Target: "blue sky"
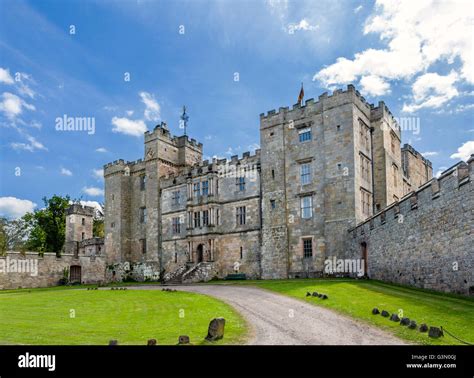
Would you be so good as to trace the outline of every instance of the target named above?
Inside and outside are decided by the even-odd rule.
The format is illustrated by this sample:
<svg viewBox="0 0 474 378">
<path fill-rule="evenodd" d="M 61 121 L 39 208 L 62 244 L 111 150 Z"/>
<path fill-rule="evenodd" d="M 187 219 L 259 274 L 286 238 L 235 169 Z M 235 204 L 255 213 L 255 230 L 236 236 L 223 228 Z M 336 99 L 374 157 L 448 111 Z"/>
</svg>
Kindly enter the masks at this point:
<svg viewBox="0 0 474 378">
<path fill-rule="evenodd" d="M 305 87 L 306 99 L 353 83 L 371 103 L 383 100 L 397 117 L 418 117 L 421 132 L 404 131 L 403 139 L 432 160 L 435 173 L 474 153 L 473 4 L 467 0 L 448 3 L 373 1 L 199 1 L 0 1 L 0 216 L 16 217 L 42 205 L 41 197 L 56 194 L 67 195 L 87 201 L 103 201 L 101 170 L 104 164 L 117 159 L 135 160 L 143 155 L 143 131 L 165 120 L 173 134 L 182 134 L 178 126 L 182 106 L 186 105 L 190 119 L 188 134 L 203 143 L 205 157 L 229 157 L 259 147 L 259 114 L 281 106 L 290 106 L 296 102 L 301 81 Z M 95 132 L 56 130 L 56 117 L 90 117 L 95 119 Z"/>
</svg>

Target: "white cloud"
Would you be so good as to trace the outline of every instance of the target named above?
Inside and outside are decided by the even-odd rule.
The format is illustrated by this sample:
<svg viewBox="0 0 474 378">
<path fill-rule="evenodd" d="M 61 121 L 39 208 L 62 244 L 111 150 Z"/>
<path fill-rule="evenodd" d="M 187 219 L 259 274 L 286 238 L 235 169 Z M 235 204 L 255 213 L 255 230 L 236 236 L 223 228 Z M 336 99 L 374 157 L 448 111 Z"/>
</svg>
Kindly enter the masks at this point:
<svg viewBox="0 0 474 378">
<path fill-rule="evenodd" d="M 131 116 L 135 113 L 134 112 L 133 110 L 129 110 L 127 111 L 126 112 L 127 116 Z"/>
<path fill-rule="evenodd" d="M 48 150 L 41 142 L 37 141 L 34 137 L 30 136 L 26 136 L 29 143 L 18 142 L 14 142 L 9 145 L 15 150 L 24 150 L 28 151 L 33 152 L 37 150 L 41 150 L 48 151 Z"/>
<path fill-rule="evenodd" d="M 438 108 L 459 94 L 458 90 L 455 88 L 454 84 L 458 79 L 458 74 L 452 70 L 450 74 L 443 76 L 436 73 L 429 73 L 419 76 L 414 83 L 412 87 L 412 104 L 404 104 L 402 111 L 407 112 L 413 112 L 423 108 Z"/>
<path fill-rule="evenodd" d="M 0 83 L 9 84 L 13 84 L 14 82 L 14 81 L 8 69 L 5 69 L 0 67 Z"/>
<path fill-rule="evenodd" d="M 424 152 L 420 154 L 425 157 L 436 156 L 440 153 L 433 151 L 428 151 L 430 152 Z"/>
<path fill-rule="evenodd" d="M 360 83 L 362 92 L 366 93 L 373 96 L 379 96 L 385 94 L 390 93 L 390 84 L 379 77 L 374 75 L 369 75 L 361 78 Z"/>
<path fill-rule="evenodd" d="M 449 156 L 453 159 L 458 159 L 466 161 L 470 158 L 470 155 L 474 154 L 474 141 L 466 141 L 462 146 L 458 148 L 457 152 Z"/>
<path fill-rule="evenodd" d="M 100 147 L 95 150 L 95 151 L 101 153 L 105 153 L 109 151 L 107 149 L 103 147 Z"/>
<path fill-rule="evenodd" d="M 0 215 L 5 217 L 14 219 L 22 217 L 25 213 L 33 211 L 37 204 L 32 202 L 33 201 L 19 199 L 14 197 L 0 197 Z"/>
<path fill-rule="evenodd" d="M 146 108 L 145 107 L 144 115 L 145 119 L 149 121 L 158 121 L 160 118 L 160 106 L 152 94 L 145 92 L 140 92 L 139 94 L 143 103 L 144 103 Z"/>
<path fill-rule="evenodd" d="M 0 112 L 3 112 L 8 118 L 13 119 L 17 116 L 21 114 L 24 108 L 34 111 L 35 107 L 32 105 L 27 103 L 16 95 L 5 91 L 2 95 L 3 100 L 0 103 Z"/>
<path fill-rule="evenodd" d="M 457 73 L 461 79 L 470 83 L 474 83 L 472 28 L 472 14 L 467 10 L 471 9 L 470 1 L 459 1 L 441 2 L 434 0 L 418 1 L 414 2 L 410 0 L 397 1 L 387 0 L 377 0 L 375 9 L 366 21 L 364 28 L 364 34 L 374 33 L 379 35 L 382 42 L 387 46 L 381 49 L 370 48 L 355 54 L 353 59 L 339 57 L 334 64 L 329 65 L 315 74 L 313 79 L 321 82 L 323 86 L 330 88 L 340 84 L 354 83 L 359 79 L 372 75 L 376 76 L 387 83 L 392 80 L 405 80 L 410 81 L 436 63 L 443 62 L 451 65 L 459 58 L 460 67 Z M 441 101 L 446 101 L 443 96 L 438 94 L 441 99 L 433 100 L 434 105 Z M 386 93 L 391 87 L 385 86 Z M 429 103 L 422 107 L 429 107 Z"/>
<path fill-rule="evenodd" d="M 71 176 L 73 175 L 71 171 L 70 170 L 65 168 L 61 168 L 61 172 L 60 170 L 61 175 L 67 176 Z"/>
<path fill-rule="evenodd" d="M 249 144 L 248 148 L 250 151 L 254 151 L 258 149 L 260 149 L 260 145 L 258 143 L 254 143 L 250 145 Z"/>
<path fill-rule="evenodd" d="M 363 7 L 364 6 L 360 5 L 354 9 L 354 13 L 356 13 L 356 14 L 360 12 L 363 8 Z"/>
<path fill-rule="evenodd" d="M 287 26 L 287 30 L 291 33 L 295 31 L 301 30 L 306 31 L 313 31 L 318 29 L 320 25 L 311 25 L 306 18 L 302 18 L 299 23 L 293 24 L 295 23 L 290 24 Z"/>
<path fill-rule="evenodd" d="M 138 137 L 143 135 L 147 130 L 147 128 L 143 120 L 132 120 L 124 118 L 113 117 L 111 122 L 114 126 L 112 130 L 113 132 L 120 133 L 127 135 L 130 135 Z"/>
<path fill-rule="evenodd" d="M 94 177 L 99 180 L 103 180 L 104 170 L 102 169 L 94 169 L 92 170 L 93 176 Z"/>
<path fill-rule="evenodd" d="M 104 190 L 96 187 L 84 187 L 82 190 L 84 193 L 90 196 L 100 196 L 104 195 Z"/>
</svg>

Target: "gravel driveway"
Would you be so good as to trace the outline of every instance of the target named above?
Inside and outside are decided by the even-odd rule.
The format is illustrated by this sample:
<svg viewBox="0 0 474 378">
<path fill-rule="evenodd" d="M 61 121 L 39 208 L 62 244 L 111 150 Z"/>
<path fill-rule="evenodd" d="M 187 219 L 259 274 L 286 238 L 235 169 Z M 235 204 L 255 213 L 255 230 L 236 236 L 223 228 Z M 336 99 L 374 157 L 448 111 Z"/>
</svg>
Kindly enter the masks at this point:
<svg viewBox="0 0 474 378">
<path fill-rule="evenodd" d="M 324 308 L 306 303 L 302 301 L 258 288 L 233 285 L 204 285 L 186 286 L 172 286 L 173 289 L 205 294 L 215 297 L 231 305 L 246 319 L 251 329 L 251 334 L 247 344 L 260 345 L 381 345 L 406 344 L 403 341 L 388 333 L 375 327 L 367 325 Z M 136 287 L 133 289 L 157 289 L 161 291 L 161 287 L 146 286 L 142 287 Z"/>
</svg>

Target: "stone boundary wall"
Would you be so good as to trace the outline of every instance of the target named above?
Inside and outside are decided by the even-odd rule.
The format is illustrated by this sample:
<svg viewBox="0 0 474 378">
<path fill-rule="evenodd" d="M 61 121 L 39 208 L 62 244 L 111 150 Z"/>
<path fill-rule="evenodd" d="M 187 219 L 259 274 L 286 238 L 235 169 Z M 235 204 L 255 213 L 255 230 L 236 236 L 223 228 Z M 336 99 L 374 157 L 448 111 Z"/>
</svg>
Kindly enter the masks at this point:
<svg viewBox="0 0 474 378">
<path fill-rule="evenodd" d="M 474 295 L 474 171 L 474 157 L 472 154 L 467 164 L 462 161 L 446 171 L 438 178 L 434 178 L 415 191 L 408 194 L 400 200 L 357 226 L 349 230 L 349 235 L 346 252 L 346 258 L 355 259 L 363 258 L 363 242 L 367 247 L 367 273 L 370 278 L 390 282 L 447 292 Z"/>
<path fill-rule="evenodd" d="M 36 252 L 27 252 L 23 253 L 14 251 L 8 251 L 4 256 L 0 256 L 0 289 L 36 288 L 54 286 L 58 285 L 60 280 L 64 277 L 64 269 L 68 269 L 72 266 L 81 266 L 81 282 L 86 284 L 90 283 L 95 284 L 102 283 L 105 279 L 105 260 L 101 257 L 93 257 L 83 256 L 75 258 L 73 254 L 63 254 L 58 258 L 55 253 L 44 253 L 43 257 Z"/>
</svg>

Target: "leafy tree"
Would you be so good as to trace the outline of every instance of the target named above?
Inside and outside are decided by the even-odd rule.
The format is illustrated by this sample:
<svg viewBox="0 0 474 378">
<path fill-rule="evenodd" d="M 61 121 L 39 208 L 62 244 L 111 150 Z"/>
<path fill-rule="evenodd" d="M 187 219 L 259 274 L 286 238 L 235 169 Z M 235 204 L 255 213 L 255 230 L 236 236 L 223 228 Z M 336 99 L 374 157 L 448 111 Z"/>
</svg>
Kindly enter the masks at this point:
<svg viewBox="0 0 474 378">
<path fill-rule="evenodd" d="M 27 241 L 29 233 L 29 226 L 25 220 L 21 218 L 14 220 L 9 220 L 6 218 L 0 218 L 0 254 L 1 254 L 8 250 L 21 251 L 25 251 L 26 249 Z"/>
<path fill-rule="evenodd" d="M 45 208 L 37 210 L 33 213 L 26 213 L 23 219 L 30 229 L 27 244 L 27 249 L 42 252 L 51 251 L 59 254 L 65 242 L 65 234 L 66 212 L 70 205 L 71 200 L 69 196 L 62 197 L 55 195 L 49 199 L 44 196 L 43 200 Z"/>
<path fill-rule="evenodd" d="M 105 235 L 104 226 L 104 219 L 102 218 L 94 217 L 93 222 L 93 236 L 96 237 L 102 237 L 102 239 Z"/>
</svg>

